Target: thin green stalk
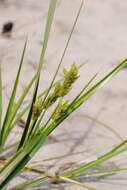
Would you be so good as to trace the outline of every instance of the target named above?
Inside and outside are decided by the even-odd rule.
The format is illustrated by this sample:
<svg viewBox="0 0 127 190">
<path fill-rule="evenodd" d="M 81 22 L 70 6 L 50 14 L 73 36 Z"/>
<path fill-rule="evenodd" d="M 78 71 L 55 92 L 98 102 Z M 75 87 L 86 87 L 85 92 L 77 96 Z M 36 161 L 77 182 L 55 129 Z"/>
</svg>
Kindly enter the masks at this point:
<svg viewBox="0 0 127 190">
<path fill-rule="evenodd" d="M 126 151 L 127 151 L 127 148 L 121 149 L 119 150 L 120 145 L 123 146 L 123 143 L 118 146 L 117 147 L 118 149 L 115 148 L 107 153 L 101 156 L 95 160 L 90 162 L 87 164 L 85 164 L 78 168 L 70 171 L 71 172 L 67 172 L 64 176 L 68 177 L 72 177 L 76 176 L 75 177 L 81 173 L 95 166 L 97 166 L 104 162 L 104 161 L 108 160 L 113 157 L 118 155 Z"/>
<path fill-rule="evenodd" d="M 49 118 L 46 122 L 44 126 L 39 130 L 43 130 L 42 131 L 45 129 L 46 131 L 46 128 L 52 119 L 53 114 L 54 114 L 58 107 L 61 102 L 62 102 L 63 98 L 61 98 L 58 103 L 56 107 L 52 113 L 51 114 Z"/>
<path fill-rule="evenodd" d="M 95 74 L 87 83 L 79 93 L 74 99 L 69 106 L 68 109 L 72 107 L 70 106 L 74 106 L 72 105 L 80 98 L 78 97 L 82 97 L 81 96 L 87 88 L 94 80 L 96 78 L 97 74 Z"/>
<path fill-rule="evenodd" d="M 102 177 L 108 176 L 111 175 L 115 175 L 121 173 L 127 172 L 127 168 L 120 168 L 116 169 L 108 170 L 110 169 L 106 170 L 104 170 L 102 169 L 90 172 L 86 172 L 85 170 L 85 172 L 75 176 L 77 177 L 75 178 L 83 177 L 88 176 L 86 177 L 91 176 L 97 176 L 95 175 Z M 41 170 L 29 167 L 25 167 L 23 171 L 28 171 L 33 173 L 40 174 L 47 176 L 48 176 L 46 172 Z M 0 163 L 2 165 L 4 165 L 8 162 L 4 160 L 5 161 L 1 160 Z"/>
<path fill-rule="evenodd" d="M 16 187 L 15 190 L 24 190 L 32 187 L 38 185 L 44 181 L 44 182 L 50 178 L 46 177 L 42 177 L 44 178 L 40 178 L 33 181 L 33 180 L 29 182 L 23 184 Z"/>
<path fill-rule="evenodd" d="M 85 176 L 89 177 L 92 176 L 105 177 L 118 174 L 120 173 L 124 173 L 127 172 L 127 168 L 118 168 L 120 169 L 106 170 L 101 170 L 90 172 L 80 173 L 82 174 L 76 175 L 76 178 L 84 177 Z"/>
<path fill-rule="evenodd" d="M 111 175 L 115 175 L 120 173 L 124 173 L 127 172 L 127 168 L 118 168 L 120 169 L 105 170 L 99 170 L 91 172 L 88 172 L 82 173 L 78 175 L 76 175 L 76 178 L 85 177 L 85 176 L 89 177 L 94 176 L 104 177 L 106 174 L 106 176 Z M 48 176 L 47 173 L 46 173 L 43 171 L 36 169 L 28 167 L 26 167 L 25 166 L 24 171 L 27 171 L 32 172 L 37 174 L 41 174 L 45 176 Z"/>
<path fill-rule="evenodd" d="M 47 177 L 42 177 L 38 179 L 30 181 L 30 182 L 25 183 L 21 185 L 18 185 L 16 188 L 16 190 L 22 190 L 20 189 L 24 190 L 29 188 L 32 187 L 36 186 L 48 179 L 50 175 L 49 173 L 46 173 L 42 171 L 30 168 L 26 168 L 27 171 L 35 172 L 36 173 L 45 175 Z M 120 173 L 121 172 L 126 172 L 127 170 L 127 168 L 121 168 L 123 169 L 107 170 L 102 170 L 94 172 L 89 172 L 82 174 L 77 175 L 76 178 L 79 178 L 85 176 L 93 176 L 97 175 L 98 176 L 99 174 L 100 178 L 102 176 L 103 178 L 103 174 L 111 175 Z M 69 181 L 73 179 L 68 178 L 63 177 L 65 176 L 60 176 L 60 179 L 57 179 L 57 183 L 66 182 L 71 182 Z M 78 181 L 74 181 L 74 183 L 72 182 L 74 185 L 75 183 L 75 182 L 77 183 Z M 73 175 L 72 178 L 75 178 Z M 83 185 L 85 184 L 80 184 Z"/>
<path fill-rule="evenodd" d="M 70 179 L 63 176 L 56 175 L 47 173 L 45 173 L 46 177 L 43 177 L 36 180 L 32 180 L 31 182 L 25 183 L 16 187 L 16 190 L 23 190 L 27 189 L 31 187 L 34 187 L 35 185 L 39 185 L 39 183 L 41 183 L 49 178 L 51 178 L 55 181 L 53 182 L 57 181 L 58 183 L 61 182 L 65 182 L 63 183 L 67 182 L 72 184 L 77 185 L 84 188 L 84 189 L 93 190 L 98 190 L 94 188 L 79 182 L 75 180 Z"/>
<path fill-rule="evenodd" d="M 46 110 L 42 111 L 42 112 L 40 116 L 33 127 L 33 131 L 32 129 L 29 134 L 31 135 L 29 136 L 34 136 L 35 134 L 39 132 L 39 126 L 46 112 Z"/>
</svg>

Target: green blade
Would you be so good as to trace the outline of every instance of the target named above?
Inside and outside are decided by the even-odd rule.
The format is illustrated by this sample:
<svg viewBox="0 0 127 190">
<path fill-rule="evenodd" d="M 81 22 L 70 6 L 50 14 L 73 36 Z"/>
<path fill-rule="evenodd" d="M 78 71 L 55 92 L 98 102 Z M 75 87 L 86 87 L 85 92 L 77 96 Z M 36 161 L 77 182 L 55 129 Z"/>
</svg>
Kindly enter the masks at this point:
<svg viewBox="0 0 127 190">
<path fill-rule="evenodd" d="M 45 29 L 44 38 L 43 46 L 40 58 L 40 64 L 39 62 L 38 72 L 40 72 L 44 63 L 45 52 L 46 52 L 47 47 L 50 34 L 51 30 L 51 28 L 53 20 L 56 7 L 57 1 L 58 0 L 54 0 L 50 1 L 50 3 L 48 13 L 46 25 Z"/>
<path fill-rule="evenodd" d="M 46 181 L 47 179 L 48 181 L 48 177 L 45 177 L 41 178 L 34 180 L 31 181 L 23 184 L 16 187 L 15 190 L 25 190 L 29 188 L 33 187 L 40 184 L 41 183 Z"/>
<path fill-rule="evenodd" d="M 18 150 L 22 147 L 25 142 L 26 138 L 28 134 L 30 125 L 32 118 L 32 114 L 33 106 L 36 100 L 37 92 L 38 90 L 39 80 L 37 77 L 37 81 L 35 85 L 35 90 L 34 91 L 32 100 L 30 109 L 28 115 L 25 127 L 20 141 L 18 148 Z"/>
<path fill-rule="evenodd" d="M 126 144 L 127 144 L 127 139 L 125 142 L 120 144 L 120 145 L 117 146 L 117 149 L 115 148 L 110 151 L 107 153 L 99 157 L 95 160 L 90 162 L 87 164 L 85 164 L 75 169 L 68 172 L 63 176 L 68 177 L 74 176 L 72 177 L 76 176 L 75 177 L 85 171 L 99 165 L 104 162 L 110 159 L 111 158 L 112 158 L 126 151 L 127 151 L 127 149 L 125 148 L 120 149 L 120 147 L 121 147 Z"/>
<path fill-rule="evenodd" d="M 53 20 L 56 7 L 57 0 L 52 0 L 50 3 L 48 13 L 46 25 L 44 36 L 44 41 L 41 54 L 40 59 L 40 60 L 37 73 L 37 78 L 34 91 L 33 97 L 30 109 L 27 120 L 25 128 L 22 136 L 21 139 L 18 149 L 22 147 L 23 145 L 24 144 L 29 132 L 30 123 L 32 118 L 32 114 L 33 104 L 35 103 L 37 95 L 38 87 L 39 86 L 40 74 L 42 67 L 44 63 L 44 59 L 47 46 L 50 34 L 52 24 Z M 36 125 L 36 122 L 35 123 Z"/>
<path fill-rule="evenodd" d="M 113 77 L 122 69 L 126 66 L 127 66 L 127 59 L 126 59 L 114 69 L 107 75 L 101 80 L 96 84 L 87 92 L 83 95 L 75 102 L 74 102 L 72 106 L 72 110 L 71 111 L 71 107 L 69 111 L 71 112 L 78 108 L 81 104 L 85 102 L 90 96 L 96 92 L 96 90 L 103 86 L 107 81 L 108 83 L 108 79 L 109 80 Z"/>
<path fill-rule="evenodd" d="M 65 55 L 69 45 L 70 41 L 72 37 L 72 35 L 76 26 L 78 20 L 83 6 L 83 0 L 80 6 L 75 20 L 71 30 L 70 33 L 70 34 L 67 40 L 63 53 L 60 60 L 59 64 L 52 80 L 48 90 L 44 98 L 42 105 L 43 105 L 50 91 L 51 90 L 57 75 L 64 59 Z"/>
<path fill-rule="evenodd" d="M 76 97 L 71 103 L 72 104 L 70 104 L 68 109 L 72 107 L 71 106 L 73 107 L 73 104 L 80 98 L 78 97 L 82 97 L 81 96 L 87 88 L 94 80 L 96 78 L 97 74 L 95 74 L 87 83 Z"/>
<path fill-rule="evenodd" d="M 126 173 L 127 172 L 127 168 L 121 168 L 117 169 L 113 169 L 109 170 L 110 169 L 106 170 L 101 170 L 103 169 L 100 170 L 89 172 L 82 173 L 78 175 L 76 175 L 76 179 L 77 177 L 80 178 L 78 177 L 89 176 L 94 176 L 105 177 L 118 174 L 122 173 Z"/>
<path fill-rule="evenodd" d="M 7 138 L 14 126 L 11 126 L 12 123 L 15 118 L 16 115 L 24 100 L 26 96 L 33 84 L 36 78 L 36 75 L 35 75 L 27 86 L 24 90 L 22 94 L 18 100 L 18 101 L 14 106 L 13 111 L 10 117 L 9 121 L 6 126 L 7 129 L 8 127 L 8 130 L 4 138 L 6 141 Z"/>
<path fill-rule="evenodd" d="M 19 82 L 19 80 L 20 76 L 23 63 L 24 59 L 25 51 L 26 51 L 27 39 L 26 40 L 24 45 L 23 52 L 21 58 L 19 67 L 18 71 L 14 85 L 10 99 L 7 110 L 4 120 L 1 132 L 0 141 L 0 146 L 2 146 L 5 142 L 4 137 L 6 134 L 7 132 L 8 134 L 8 127 L 6 127 L 6 125 L 9 120 L 11 116 L 14 104 L 14 102 L 16 94 L 17 89 Z"/>
<path fill-rule="evenodd" d="M 23 92 L 19 99 L 18 100 L 18 101 L 14 107 L 13 112 L 11 116 L 11 119 L 9 123 L 9 125 L 10 127 L 17 113 L 23 102 L 25 98 L 32 86 L 35 81 L 35 80 L 37 76 L 35 75 L 30 82 L 26 87 Z M 11 129 L 12 131 L 12 127 L 9 128 L 9 133 Z"/>
</svg>

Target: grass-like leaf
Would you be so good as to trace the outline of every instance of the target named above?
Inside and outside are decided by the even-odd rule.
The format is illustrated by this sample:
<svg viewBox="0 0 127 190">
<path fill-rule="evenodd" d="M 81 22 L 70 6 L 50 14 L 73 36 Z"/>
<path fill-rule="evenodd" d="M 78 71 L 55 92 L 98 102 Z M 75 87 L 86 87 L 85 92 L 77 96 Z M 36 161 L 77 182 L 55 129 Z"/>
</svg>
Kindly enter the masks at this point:
<svg viewBox="0 0 127 190">
<path fill-rule="evenodd" d="M 81 183 L 77 181 L 63 176 L 55 175 L 47 173 L 43 174 L 47 176 L 45 177 L 43 177 L 36 180 L 33 180 L 27 183 L 25 183 L 16 187 L 15 189 L 18 190 L 23 190 L 27 189 L 31 187 L 33 187 L 37 185 L 38 185 L 44 181 L 45 181 L 49 178 L 51 178 L 58 183 L 64 182 L 64 183 L 66 182 L 76 185 L 80 187 L 83 187 L 84 189 L 91 190 L 98 190 L 85 184 Z"/>
<path fill-rule="evenodd" d="M 120 147 L 118 146 L 122 146 L 121 147 L 125 145 L 127 143 L 127 139 L 126 142 L 122 143 L 121 144 L 117 146 L 118 150 L 115 149 L 117 148 L 115 148 L 107 153 L 101 156 L 95 160 L 91 162 L 90 162 L 87 164 L 85 164 L 73 170 L 72 170 L 64 175 L 66 177 L 71 177 L 69 178 L 74 177 L 78 177 L 78 175 L 79 175 L 83 172 L 87 171 L 89 169 L 94 168 L 92 167 L 97 166 L 102 163 L 110 159 L 110 158 L 114 158 L 113 157 L 118 155 L 126 151 L 127 151 L 127 149 L 125 148 L 120 149 Z"/>
<path fill-rule="evenodd" d="M 44 181 L 48 180 L 48 177 L 44 177 L 34 180 L 31 181 L 23 184 L 16 187 L 15 190 L 25 190 L 29 188 L 33 187 L 40 184 L 41 183 L 46 182 Z"/>
<path fill-rule="evenodd" d="M 6 140 L 11 131 L 15 125 L 13 125 L 11 126 L 12 123 L 15 118 L 15 117 L 23 102 L 25 98 L 33 84 L 36 78 L 36 75 L 35 75 L 30 82 L 26 87 L 22 93 L 16 104 L 15 104 L 11 115 L 8 123 L 7 124 L 6 128 L 8 128 L 8 133 L 6 133 L 5 140 Z"/>
<path fill-rule="evenodd" d="M 25 52 L 26 51 L 27 39 L 26 41 L 23 49 L 23 53 L 22 54 L 20 63 L 18 71 L 14 85 L 10 99 L 7 110 L 4 120 L 2 127 L 0 138 L 0 148 L 4 145 L 5 141 L 5 138 L 8 133 L 8 127 L 7 123 L 9 122 L 12 112 L 14 105 L 15 98 L 17 89 L 18 88 L 19 80 L 20 76 L 23 63 Z"/>
<path fill-rule="evenodd" d="M 35 91 L 34 89 L 33 97 L 31 102 L 31 106 L 29 111 L 26 123 L 26 125 L 25 125 L 23 133 L 18 147 L 18 150 L 23 146 L 26 140 L 26 138 L 28 135 L 29 129 L 31 122 L 32 114 L 33 106 L 36 100 L 37 93 L 39 82 L 38 78 L 37 77 L 37 82 L 35 86 Z"/>
<path fill-rule="evenodd" d="M 30 109 L 27 120 L 25 128 L 19 145 L 18 149 L 22 147 L 22 146 L 25 142 L 26 138 L 28 137 L 29 131 L 32 115 L 33 106 L 36 100 L 38 88 L 39 86 L 40 74 L 42 67 L 44 63 L 44 58 L 48 42 L 50 34 L 52 24 L 54 16 L 57 0 L 52 0 L 50 3 L 48 13 L 46 25 L 45 30 L 44 36 L 44 40 L 41 54 L 40 59 L 40 60 L 37 72 L 37 77 L 34 91 L 32 100 Z"/>
</svg>

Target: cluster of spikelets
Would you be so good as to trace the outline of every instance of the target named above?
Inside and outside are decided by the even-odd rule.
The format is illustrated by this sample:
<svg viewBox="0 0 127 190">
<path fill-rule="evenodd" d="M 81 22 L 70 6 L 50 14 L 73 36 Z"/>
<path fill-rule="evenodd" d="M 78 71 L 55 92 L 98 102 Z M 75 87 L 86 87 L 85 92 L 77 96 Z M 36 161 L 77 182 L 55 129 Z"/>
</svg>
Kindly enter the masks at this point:
<svg viewBox="0 0 127 190">
<path fill-rule="evenodd" d="M 36 103 L 33 106 L 33 112 L 32 116 L 33 120 L 37 120 L 43 110 L 46 110 L 58 100 L 58 98 L 61 98 L 67 95 L 70 91 L 74 82 L 78 79 L 78 69 L 76 65 L 74 64 L 73 63 L 69 71 L 65 69 L 63 70 L 64 78 L 63 82 L 61 82 L 57 83 L 54 89 L 54 90 L 47 98 L 43 103 L 43 101 L 42 99 L 38 99 Z M 59 118 L 65 110 L 67 107 L 67 102 L 62 101 L 57 107 L 54 113 L 52 118 L 55 120 Z"/>
</svg>

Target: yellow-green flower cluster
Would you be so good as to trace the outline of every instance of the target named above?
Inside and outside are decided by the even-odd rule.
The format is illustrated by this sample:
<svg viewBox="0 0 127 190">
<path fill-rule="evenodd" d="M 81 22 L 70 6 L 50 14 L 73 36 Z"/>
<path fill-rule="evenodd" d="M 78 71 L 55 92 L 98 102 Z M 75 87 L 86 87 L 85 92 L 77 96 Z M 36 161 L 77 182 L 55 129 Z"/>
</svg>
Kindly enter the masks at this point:
<svg viewBox="0 0 127 190">
<path fill-rule="evenodd" d="M 59 91 L 60 93 L 61 86 L 59 82 L 55 87 L 54 92 L 49 95 L 44 103 L 43 107 L 44 109 L 48 109 L 51 105 L 55 103 L 60 96 Z"/>
<path fill-rule="evenodd" d="M 49 95 L 45 102 L 44 107 L 44 109 L 48 109 L 52 104 L 56 102 L 56 101 L 59 97 L 63 97 L 68 94 L 71 89 L 72 84 L 75 82 L 78 77 L 78 69 L 76 65 L 74 63 L 71 67 L 71 68 L 68 72 L 65 68 L 63 72 L 64 72 L 64 81 L 61 83 L 59 83 L 56 85 L 53 93 Z"/>
<path fill-rule="evenodd" d="M 39 99 L 37 101 L 33 106 L 32 114 L 32 118 L 33 120 L 37 120 L 41 113 L 43 109 L 42 106 L 42 101 L 43 100 Z"/>
<path fill-rule="evenodd" d="M 43 101 L 41 100 L 40 102 L 40 100 L 35 103 L 33 107 L 33 120 L 36 120 L 39 116 L 42 110 L 45 109 L 45 110 L 47 109 L 56 102 L 58 98 L 63 97 L 68 94 L 71 89 L 71 88 L 73 84 L 76 80 L 78 77 L 78 69 L 76 65 L 74 64 L 73 64 L 68 72 L 65 68 L 63 72 L 64 74 L 64 78 L 63 82 L 59 82 L 55 87 L 54 91 L 48 96 L 43 105 L 42 104 Z"/>
<path fill-rule="evenodd" d="M 71 68 L 68 72 L 65 68 L 63 72 L 64 72 L 64 81 L 62 85 L 61 91 L 61 95 L 62 97 L 69 93 L 69 92 L 71 89 L 73 83 L 77 80 L 78 76 L 78 69 L 76 65 L 74 64 L 72 64 Z"/>
<path fill-rule="evenodd" d="M 62 116 L 63 116 L 63 113 L 64 115 L 66 110 L 68 106 L 67 100 L 66 102 L 63 102 L 59 103 L 59 104 L 56 109 L 52 116 L 52 118 L 54 121 L 58 119 Z"/>
</svg>

